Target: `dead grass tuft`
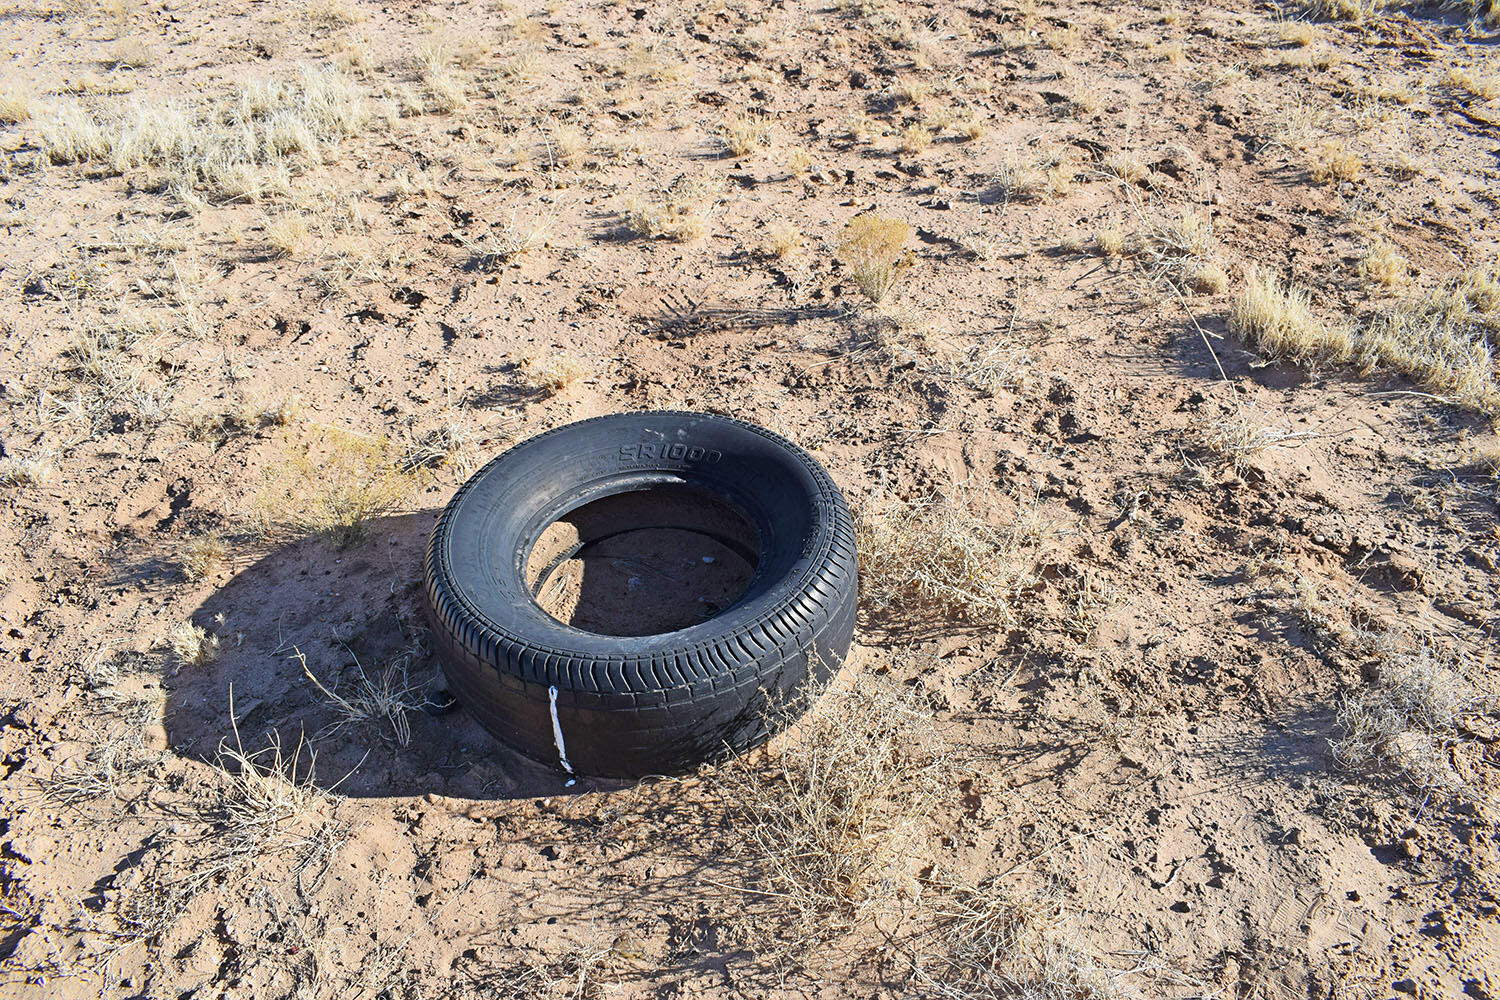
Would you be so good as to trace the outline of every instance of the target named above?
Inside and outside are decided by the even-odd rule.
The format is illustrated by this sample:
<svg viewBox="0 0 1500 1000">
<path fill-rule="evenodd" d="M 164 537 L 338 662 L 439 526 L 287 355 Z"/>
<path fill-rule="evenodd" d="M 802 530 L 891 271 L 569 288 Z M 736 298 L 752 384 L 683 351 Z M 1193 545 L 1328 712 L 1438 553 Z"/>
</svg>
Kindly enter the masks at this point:
<svg viewBox="0 0 1500 1000">
<path fill-rule="evenodd" d="M 911 155 L 916 155 L 923 152 L 931 146 L 934 140 L 934 133 L 922 123 L 914 123 L 902 131 L 898 148 L 901 152 Z"/>
<path fill-rule="evenodd" d="M 917 693 L 879 678 L 861 675 L 851 687 L 830 689 L 787 737 L 784 747 L 770 756 L 770 769 L 760 767 L 761 755 L 745 755 L 730 761 L 707 779 L 736 813 L 736 851 L 758 877 L 748 888 L 759 900 L 771 899 L 789 926 L 764 929 L 769 944 L 795 961 L 805 958 L 804 944 L 826 940 L 886 910 L 913 886 L 912 862 L 923 844 L 931 809 L 940 791 L 938 777 L 944 749 Z"/>
<path fill-rule="evenodd" d="M 109 718 L 106 728 L 91 737 L 91 746 L 81 757 L 65 761 L 39 782 L 41 792 L 48 800 L 67 806 L 79 805 L 92 800 L 121 797 L 131 784 L 145 778 L 161 759 L 161 752 L 148 746 L 147 732 L 160 723 L 163 705 L 161 699 L 103 689 L 118 679 L 116 662 L 102 655 L 95 658 L 90 685 L 96 697 L 105 696 L 97 704 Z"/>
<path fill-rule="evenodd" d="M 0 86 L 0 125 L 13 125 L 31 119 L 37 108 L 37 101 L 35 95 L 28 87 L 8 82 Z"/>
<path fill-rule="evenodd" d="M 372 520 L 398 512 L 417 482 L 416 476 L 401 466 L 402 452 L 387 436 L 372 437 L 325 426 L 314 426 L 310 439 L 301 445 L 287 444 L 285 461 L 271 465 L 263 488 L 255 503 L 255 512 L 263 530 L 284 526 L 300 532 L 321 533 L 340 548 L 352 545 L 364 536 Z"/>
<path fill-rule="evenodd" d="M 44 482 L 54 474 L 56 468 L 54 457 L 50 452 L 38 452 L 28 456 L 8 455 L 0 458 L 0 486 L 22 486 L 38 484 Z"/>
<path fill-rule="evenodd" d="M 182 545 L 179 554 L 179 563 L 188 581 L 199 581 L 215 575 L 229 564 L 230 548 L 225 538 L 217 532 L 208 532 L 189 539 Z"/>
<path fill-rule="evenodd" d="M 300 649 L 294 648 L 293 654 L 304 674 L 337 712 L 339 718 L 321 735 L 331 736 L 346 727 L 366 723 L 373 723 L 388 728 L 396 744 L 404 748 L 410 744 L 411 734 L 409 713 L 419 710 L 425 698 L 425 687 L 411 682 L 410 665 L 418 650 L 414 648 L 404 650 L 386 663 L 375 678 L 371 678 L 352 649 L 344 645 L 359 676 L 352 692 L 346 695 L 328 687 L 314 675 Z"/>
<path fill-rule="evenodd" d="M 1445 77 L 1445 84 L 1463 94 L 1485 102 L 1500 99 L 1500 75 L 1478 66 L 1452 66 Z"/>
<path fill-rule="evenodd" d="M 1500 479 L 1500 440 L 1495 440 L 1479 446 L 1475 449 L 1474 460 L 1477 467 Z"/>
<path fill-rule="evenodd" d="M 770 130 L 767 122 L 759 117 L 748 115 L 739 115 L 726 120 L 721 135 L 721 140 L 726 151 L 734 156 L 747 156 L 760 150 L 769 144 Z"/>
<path fill-rule="evenodd" d="M 534 354 L 523 359 L 519 366 L 526 386 L 534 391 L 550 395 L 561 391 L 589 373 L 585 363 L 572 355 L 564 352 L 551 352 L 546 354 Z"/>
<path fill-rule="evenodd" d="M 942 887 L 945 897 L 934 907 L 939 909 L 936 937 L 943 943 L 938 956 L 915 961 L 914 979 L 939 1000 L 997 1000 L 1008 996 L 1028 1000 L 1114 1000 L 1135 995 L 1123 982 L 1123 973 L 1108 967 L 1084 948 L 1070 927 L 1059 890 L 1024 895 L 993 879 L 974 886 L 954 882 Z"/>
<path fill-rule="evenodd" d="M 1377 236 L 1362 251 L 1357 264 L 1358 274 L 1364 279 L 1386 289 L 1396 288 L 1407 284 L 1410 279 L 1410 263 L 1386 238 Z"/>
<path fill-rule="evenodd" d="M 1459 675 L 1458 664 L 1423 645 L 1413 653 L 1384 658 L 1373 685 L 1342 702 L 1336 720 L 1343 735 L 1331 743 L 1336 759 L 1344 766 L 1358 769 L 1386 764 L 1421 787 L 1455 789 L 1461 783 L 1448 757 L 1448 750 L 1459 742 L 1468 727 L 1465 720 L 1495 711 L 1497 699 L 1477 692 Z"/>
<path fill-rule="evenodd" d="M 307 218 L 298 212 L 289 212 L 267 220 L 264 226 L 267 242 L 279 257 L 293 258 L 300 256 L 309 233 Z"/>
<path fill-rule="evenodd" d="M 1500 272 L 1493 268 L 1468 271 L 1435 290 L 1409 297 L 1387 313 L 1377 317 L 1363 335 L 1365 349 L 1371 356 L 1367 367 L 1385 367 L 1412 378 L 1436 392 L 1448 395 L 1464 405 L 1486 413 L 1500 413 L 1500 372 L 1494 352 L 1500 340 Z"/>
<path fill-rule="evenodd" d="M 153 186 L 174 191 L 182 200 L 193 204 L 200 189 L 216 200 L 253 200 L 265 193 L 286 191 L 293 170 L 324 161 L 332 144 L 362 131 L 372 119 L 374 111 L 351 79 L 335 68 L 305 68 L 295 81 L 250 81 L 243 86 L 236 100 L 118 106 L 101 103 L 64 102 L 37 121 L 37 139 L 43 153 L 54 163 L 94 163 L 118 174 L 143 168 L 159 176 Z"/>
<path fill-rule="evenodd" d="M 1317 182 L 1323 184 L 1358 181 L 1363 174 L 1363 160 L 1344 143 L 1330 141 L 1324 143 L 1314 150 L 1310 166 L 1311 177 Z"/>
<path fill-rule="evenodd" d="M 465 410 L 446 410 L 438 423 L 421 432 L 412 431 L 406 438 L 400 465 L 406 472 L 415 473 L 421 470 L 452 466 L 462 475 L 467 476 L 476 465 L 476 448 L 481 434 Z"/>
<path fill-rule="evenodd" d="M 1204 435 L 1203 443 L 1207 451 L 1231 463 L 1238 470 L 1247 458 L 1273 447 L 1288 447 L 1303 443 L 1316 437 L 1314 432 L 1293 430 L 1287 427 L 1259 423 L 1242 414 L 1213 423 Z"/>
<path fill-rule="evenodd" d="M 1250 272 L 1244 289 L 1234 302 L 1229 317 L 1229 326 L 1232 333 L 1245 339 L 1269 358 L 1307 363 L 1349 361 L 1354 354 L 1353 334 L 1345 327 L 1329 327 L 1312 312 L 1310 295 L 1307 291 L 1285 285 L 1274 276 L 1257 269 Z"/>
<path fill-rule="evenodd" d="M 205 665 L 217 658 L 219 650 L 219 637 L 189 620 L 178 623 L 170 629 L 166 637 L 167 646 L 179 665 L 191 668 Z"/>
<path fill-rule="evenodd" d="M 714 176 L 682 177 L 666 189 L 644 199 L 633 199 L 627 206 L 625 220 L 627 228 L 640 236 L 686 242 L 701 238 L 706 232 L 707 216 L 722 195 L 722 182 Z"/>
<path fill-rule="evenodd" d="M 518 212 L 514 211 L 504 224 L 492 227 L 473 240 L 459 236 L 459 241 L 472 255 L 468 265 L 476 270 L 491 271 L 522 256 L 546 248 L 549 244 L 549 236 L 556 217 L 544 217 L 534 223 L 518 221 Z"/>
<path fill-rule="evenodd" d="M 1230 281 L 1228 273 L 1221 265 L 1211 262 L 1205 262 L 1192 267 L 1185 274 L 1191 288 L 1199 293 L 1211 295 L 1221 295 L 1228 291 Z"/>
<path fill-rule="evenodd" d="M 899 608 L 905 616 L 921 609 L 969 622 L 1007 626 L 1015 622 L 1014 605 L 1021 592 L 1035 581 L 1036 550 L 1043 530 L 1036 500 L 1017 497 L 1015 514 L 1010 522 L 999 526 L 974 514 L 965 500 L 936 496 L 916 502 L 876 498 L 861 513 L 857 523 L 863 588 L 874 608 Z"/>
<path fill-rule="evenodd" d="M 332 798 L 315 783 L 316 754 L 301 737 L 288 758 L 279 734 L 271 734 L 267 746 L 255 752 L 245 752 L 234 716 L 232 692 L 230 706 L 234 733 L 234 746 L 221 742 L 217 758 L 223 776 L 219 784 L 216 811 L 224 828 L 230 855 L 256 855 L 283 848 L 324 849 L 335 825 L 315 816 Z"/>
<path fill-rule="evenodd" d="M 900 219 L 870 213 L 853 218 L 844 228 L 839 242 L 839 256 L 849 269 L 850 274 L 862 294 L 877 304 L 887 296 L 899 273 L 902 249 L 912 232 L 910 224 Z"/>
<path fill-rule="evenodd" d="M 768 229 L 768 251 L 778 258 L 785 259 L 797 254 L 802 248 L 806 238 L 800 229 L 789 223 L 781 222 L 771 225 Z"/>
</svg>

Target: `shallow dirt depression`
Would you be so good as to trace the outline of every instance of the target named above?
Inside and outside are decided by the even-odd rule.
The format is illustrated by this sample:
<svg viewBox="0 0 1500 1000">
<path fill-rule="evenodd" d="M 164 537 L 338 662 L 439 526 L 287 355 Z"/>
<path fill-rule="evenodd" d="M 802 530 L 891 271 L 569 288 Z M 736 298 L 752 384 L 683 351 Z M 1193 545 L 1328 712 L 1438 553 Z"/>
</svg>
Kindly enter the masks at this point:
<svg viewBox="0 0 1500 1000">
<path fill-rule="evenodd" d="M 539 605 L 560 622 L 594 633 L 619 636 L 655 635 L 682 629 L 714 617 L 741 598 L 754 576 L 760 552 L 759 535 L 749 521 L 729 504 L 705 492 L 681 486 L 665 486 L 604 497 L 569 512 L 544 530 L 528 557 L 525 578 Z"/>
</svg>

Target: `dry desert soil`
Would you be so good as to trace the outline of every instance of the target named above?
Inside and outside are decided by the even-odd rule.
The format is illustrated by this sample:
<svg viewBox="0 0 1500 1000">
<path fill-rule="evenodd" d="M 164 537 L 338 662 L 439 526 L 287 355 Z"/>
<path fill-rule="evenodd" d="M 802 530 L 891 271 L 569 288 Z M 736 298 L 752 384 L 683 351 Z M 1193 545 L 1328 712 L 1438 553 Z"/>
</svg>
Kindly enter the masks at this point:
<svg viewBox="0 0 1500 1000">
<path fill-rule="evenodd" d="M 1493 0 L 1438 5 L 916 0 L 409 3 L 402 0 L 20 0 L 0 8 L 0 996 L 17 998 L 982 997 L 1499 998 L 1500 482 L 1500 67 Z M 760 750 L 680 778 L 579 783 L 510 752 L 447 700 L 422 614 L 421 553 L 437 512 L 482 462 L 529 435 L 588 416 L 646 408 L 687 408 L 747 418 L 793 439 L 831 470 L 860 522 L 861 606 L 855 655 L 813 713 Z"/>
</svg>

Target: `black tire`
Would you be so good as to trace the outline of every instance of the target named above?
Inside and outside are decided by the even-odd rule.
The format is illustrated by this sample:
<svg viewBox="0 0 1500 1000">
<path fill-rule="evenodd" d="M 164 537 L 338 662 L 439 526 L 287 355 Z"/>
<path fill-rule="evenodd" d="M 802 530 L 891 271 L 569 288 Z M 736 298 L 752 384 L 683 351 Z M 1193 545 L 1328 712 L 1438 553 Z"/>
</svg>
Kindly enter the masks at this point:
<svg viewBox="0 0 1500 1000">
<path fill-rule="evenodd" d="M 857 563 L 852 520 L 843 496 L 825 470 L 802 450 L 778 435 L 735 419 L 686 412 L 638 412 L 584 420 L 529 439 L 490 462 L 461 488 L 437 520 L 426 556 L 426 592 L 436 651 L 457 698 L 497 737 L 530 757 L 579 774 L 613 777 L 681 773 L 708 759 L 754 747 L 800 712 L 843 663 L 852 640 L 857 598 Z M 604 635 L 567 625 L 545 612 L 533 592 L 547 577 L 528 566 L 544 530 L 566 516 L 578 520 L 575 551 L 589 543 L 586 509 L 597 500 L 631 494 L 660 525 L 688 517 L 691 530 L 717 538 L 717 519 L 740 517 L 753 529 L 755 566 L 746 591 L 730 606 L 698 624 L 654 635 Z M 688 498 L 661 502 L 643 490 L 676 490 Z"/>
</svg>

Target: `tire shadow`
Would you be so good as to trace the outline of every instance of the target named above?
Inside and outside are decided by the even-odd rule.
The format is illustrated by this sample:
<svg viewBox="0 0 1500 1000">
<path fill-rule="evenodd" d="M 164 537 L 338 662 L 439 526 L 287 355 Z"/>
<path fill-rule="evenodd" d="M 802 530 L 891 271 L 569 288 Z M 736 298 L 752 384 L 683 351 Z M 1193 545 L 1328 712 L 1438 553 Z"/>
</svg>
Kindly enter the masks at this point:
<svg viewBox="0 0 1500 1000">
<path fill-rule="evenodd" d="M 521 799 L 614 790 L 627 784 L 586 778 L 567 786 L 567 775 L 507 748 L 446 695 L 446 682 L 428 641 L 422 588 L 425 545 L 439 511 L 435 509 L 373 521 L 363 541 L 342 550 L 317 537 L 295 540 L 260 554 L 200 605 L 191 620 L 218 638 L 218 655 L 209 662 L 169 670 L 165 678 L 167 744 L 183 756 L 215 763 L 222 745 L 235 746 L 236 734 L 247 755 L 278 739 L 287 755 L 305 740 L 298 775 L 350 798 L 435 795 L 492 800 Z M 330 694 L 354 703 L 389 694 L 407 708 L 351 719 Z"/>
</svg>

